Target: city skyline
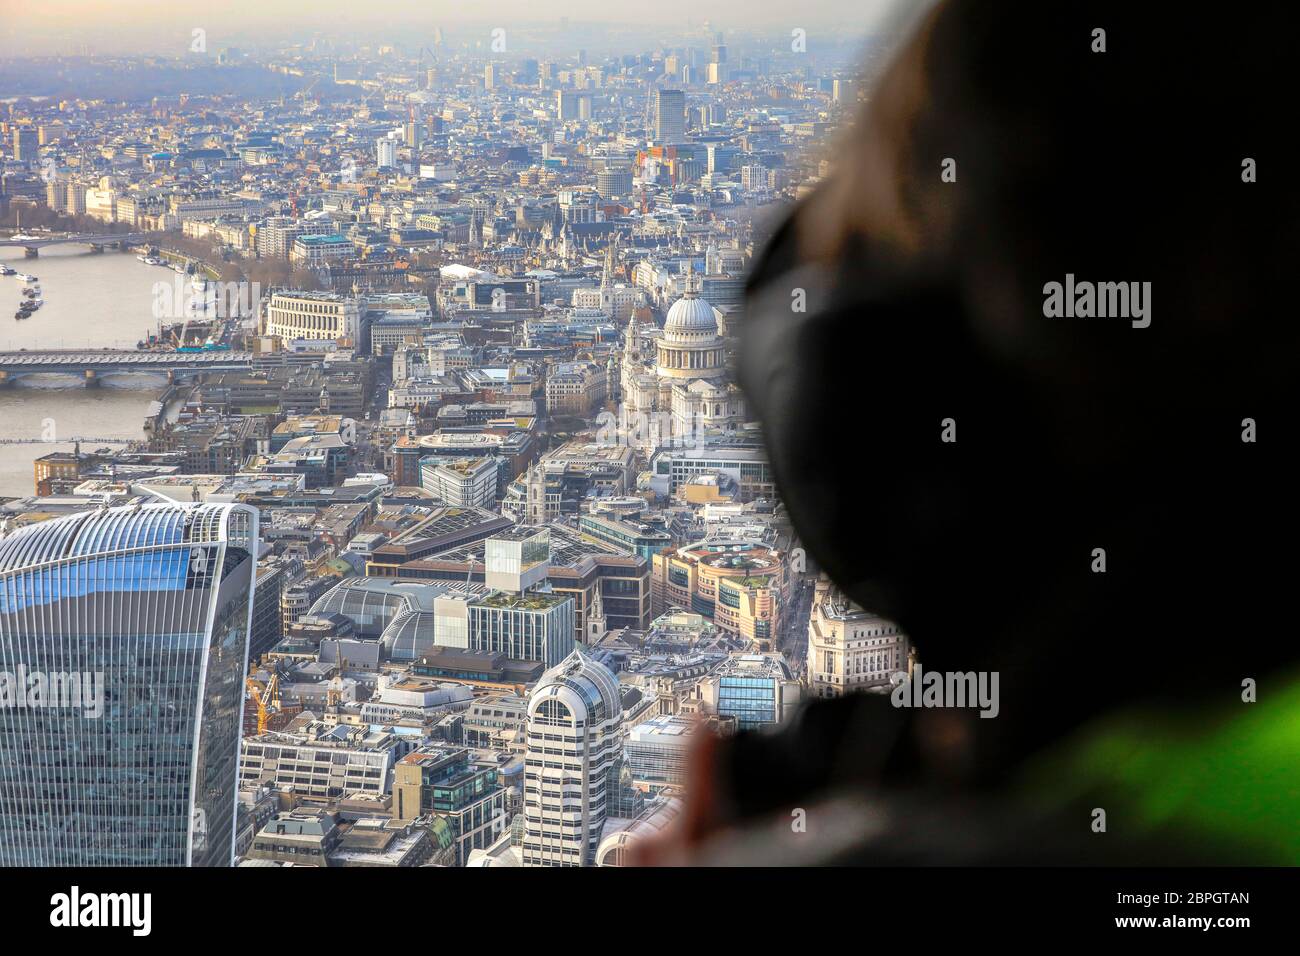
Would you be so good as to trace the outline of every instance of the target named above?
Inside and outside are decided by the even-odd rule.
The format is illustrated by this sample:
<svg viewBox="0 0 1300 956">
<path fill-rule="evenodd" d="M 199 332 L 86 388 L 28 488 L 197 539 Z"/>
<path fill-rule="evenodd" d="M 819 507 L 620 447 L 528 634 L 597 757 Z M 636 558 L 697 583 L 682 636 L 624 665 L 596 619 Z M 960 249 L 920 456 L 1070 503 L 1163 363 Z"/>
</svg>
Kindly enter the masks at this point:
<svg viewBox="0 0 1300 956">
<path fill-rule="evenodd" d="M 18 433 L 41 436 L 0 446 L 13 496 L 0 501 L 0 547 L 101 509 L 235 507 L 258 515 L 247 656 L 238 661 L 242 740 L 230 832 L 239 865 L 402 866 L 624 866 L 679 813 L 687 796 L 682 754 L 701 727 L 725 735 L 783 725 L 808 694 L 882 693 L 910 647 L 897 635 L 887 657 L 854 618 L 839 629 L 852 652 L 839 661 L 808 644 L 816 602 L 829 602 L 780 502 L 761 431 L 731 374 L 745 314 L 745 275 L 773 220 L 832 171 L 831 138 L 853 115 L 888 43 L 867 50 L 850 34 L 745 16 L 735 29 L 697 18 L 606 28 L 590 23 L 457 24 L 414 38 L 386 23 L 338 41 L 310 37 L 306 17 L 282 40 L 267 18 L 248 20 L 249 44 L 213 25 L 195 28 L 192 49 L 115 56 L 101 51 L 0 62 L 2 168 L 4 291 L 20 295 L 11 333 L 23 345 L 0 351 L 0 394 Z M 144 399 L 131 424 L 94 417 L 99 397 L 120 391 Z M 108 291 L 88 326 L 77 283 Z M 87 334 L 86 348 L 63 348 L 68 334 Z"/>
<path fill-rule="evenodd" d="M 46 55 L 73 52 L 66 44 L 86 44 L 105 53 L 169 56 L 185 52 L 192 29 L 206 29 L 215 43 L 264 44 L 288 41 L 308 43 L 316 36 L 357 42 L 404 43 L 425 31 L 431 41 L 436 30 L 446 30 L 448 42 L 476 44 L 494 28 L 518 29 L 530 36 L 549 34 L 561 43 L 565 35 L 600 40 L 600 33 L 587 30 L 593 26 L 625 28 L 667 36 L 705 35 L 709 31 L 759 32 L 787 36 L 793 28 L 829 33 L 854 30 L 865 36 L 885 29 L 911 13 L 892 0 L 869 0 L 850 9 L 830 0 L 817 0 L 801 6 L 795 16 L 783 4 L 712 0 L 703 4 L 674 0 L 656 5 L 654 21 L 647 23 L 633 11 L 587 0 L 563 3 L 549 16 L 539 16 L 536 5 L 520 0 L 494 3 L 489 14 L 475 8 L 438 7 L 406 0 L 385 6 L 383 12 L 365 12 L 343 2 L 255 4 L 246 0 L 218 7 L 190 2 L 160 6 L 142 0 L 57 2 L 9 10 L 0 31 L 0 56 Z"/>
</svg>

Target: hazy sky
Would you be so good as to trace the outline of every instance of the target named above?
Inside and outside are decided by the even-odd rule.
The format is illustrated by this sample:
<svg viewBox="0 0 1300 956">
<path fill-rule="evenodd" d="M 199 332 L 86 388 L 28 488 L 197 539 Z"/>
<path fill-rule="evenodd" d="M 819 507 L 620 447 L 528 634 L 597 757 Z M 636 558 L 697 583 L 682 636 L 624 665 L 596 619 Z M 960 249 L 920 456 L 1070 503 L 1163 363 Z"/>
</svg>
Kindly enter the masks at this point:
<svg viewBox="0 0 1300 956">
<path fill-rule="evenodd" d="M 508 27 L 513 23 L 557 23 L 566 16 L 573 27 L 603 23 L 641 25 L 649 36 L 698 31 L 707 20 L 713 30 L 759 30 L 785 34 L 803 27 L 812 37 L 820 29 L 837 28 L 871 33 L 890 8 L 913 6 L 925 0 L 685 0 L 463 0 L 453 3 L 442 0 L 392 0 L 371 4 L 355 0 L 204 0 L 0 0 L 0 56 L 70 52 L 76 44 L 89 44 L 93 51 L 173 54 L 173 48 L 195 28 L 204 28 L 212 46 L 249 41 L 260 35 L 305 37 L 317 31 L 402 42 L 441 25 L 450 39 L 471 25 Z"/>
</svg>

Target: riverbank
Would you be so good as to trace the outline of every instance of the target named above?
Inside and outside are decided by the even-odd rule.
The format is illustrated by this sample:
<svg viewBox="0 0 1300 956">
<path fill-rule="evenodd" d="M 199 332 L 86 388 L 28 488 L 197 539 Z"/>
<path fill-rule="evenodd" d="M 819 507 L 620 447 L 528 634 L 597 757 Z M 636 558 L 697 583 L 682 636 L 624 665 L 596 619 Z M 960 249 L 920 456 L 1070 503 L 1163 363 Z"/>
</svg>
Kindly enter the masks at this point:
<svg viewBox="0 0 1300 956">
<path fill-rule="evenodd" d="M 22 249 L 0 249 L 0 260 L 17 270 L 39 276 L 46 305 L 26 321 L 5 318 L 16 310 L 23 287 L 12 278 L 0 279 L 0 347 L 7 350 L 53 348 L 134 348 L 141 337 L 157 330 L 152 291 L 161 270 L 137 261 L 135 253 L 107 251 L 99 255 L 79 247 L 59 246 L 43 250 L 37 259 L 24 259 Z M 66 376 L 32 375 L 0 390 L 0 438 L 40 441 L 36 444 L 0 445 L 0 496 L 26 496 L 34 493 L 33 461 L 53 451 L 71 451 L 72 444 L 62 439 L 80 435 L 134 441 L 145 440 L 144 422 L 168 387 L 166 377 L 155 372 L 101 377 L 98 388 L 87 388 Z"/>
</svg>

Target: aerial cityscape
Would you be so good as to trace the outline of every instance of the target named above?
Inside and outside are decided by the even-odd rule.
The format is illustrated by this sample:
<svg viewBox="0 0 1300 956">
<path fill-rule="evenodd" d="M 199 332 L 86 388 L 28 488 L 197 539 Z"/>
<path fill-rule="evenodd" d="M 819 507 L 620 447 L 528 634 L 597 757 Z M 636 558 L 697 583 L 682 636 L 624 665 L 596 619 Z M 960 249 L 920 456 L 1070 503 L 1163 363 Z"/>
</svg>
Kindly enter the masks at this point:
<svg viewBox="0 0 1300 956">
<path fill-rule="evenodd" d="M 656 18 L 652 26 L 590 23 L 556 14 L 543 22 L 439 23 L 435 13 L 396 28 L 172 29 L 168 48 L 119 50 L 120 37 L 33 33 L 29 52 L 8 33 L 0 77 L 0 619 L 0 866 L 621 866 L 680 813 L 693 737 L 774 727 L 808 699 L 891 691 L 919 662 L 901 628 L 851 603 L 806 556 L 778 495 L 762 432 L 732 375 L 748 270 L 781 213 L 833 169 L 835 143 L 890 44 L 860 29 Z"/>
</svg>

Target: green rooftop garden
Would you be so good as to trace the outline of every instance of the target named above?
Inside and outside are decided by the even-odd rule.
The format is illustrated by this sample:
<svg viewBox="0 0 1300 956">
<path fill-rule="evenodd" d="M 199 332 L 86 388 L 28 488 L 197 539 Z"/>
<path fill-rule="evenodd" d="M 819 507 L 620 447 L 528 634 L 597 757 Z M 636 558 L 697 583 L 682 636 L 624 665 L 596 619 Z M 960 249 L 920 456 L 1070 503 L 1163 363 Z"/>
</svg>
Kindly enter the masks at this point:
<svg viewBox="0 0 1300 956">
<path fill-rule="evenodd" d="M 545 610 L 558 604 L 567 598 L 559 595 L 535 593 L 515 594 L 504 592 L 496 592 L 484 598 L 477 603 L 487 607 L 530 610 Z"/>
</svg>

